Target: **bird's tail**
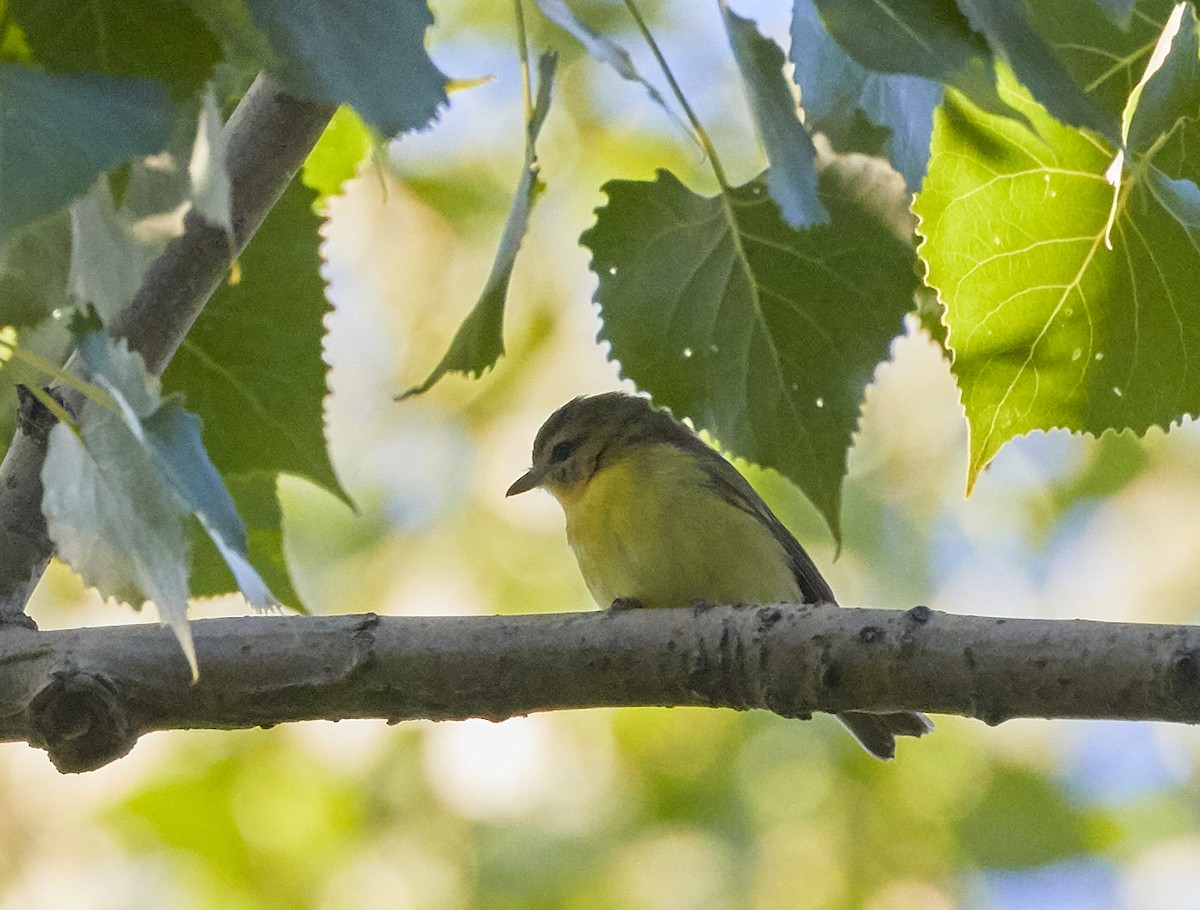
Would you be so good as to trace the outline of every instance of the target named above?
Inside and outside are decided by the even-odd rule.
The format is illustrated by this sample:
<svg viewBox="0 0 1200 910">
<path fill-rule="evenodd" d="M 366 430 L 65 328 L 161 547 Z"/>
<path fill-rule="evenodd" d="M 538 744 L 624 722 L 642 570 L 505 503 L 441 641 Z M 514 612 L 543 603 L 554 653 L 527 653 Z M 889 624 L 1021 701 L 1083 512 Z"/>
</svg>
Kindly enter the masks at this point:
<svg viewBox="0 0 1200 910">
<path fill-rule="evenodd" d="M 895 755 L 895 735 L 918 737 L 933 731 L 933 724 L 925 715 L 917 712 L 902 712 L 879 714 L 859 712 L 847 712 L 836 715 L 838 719 L 868 752 L 880 759 L 892 759 Z"/>
</svg>

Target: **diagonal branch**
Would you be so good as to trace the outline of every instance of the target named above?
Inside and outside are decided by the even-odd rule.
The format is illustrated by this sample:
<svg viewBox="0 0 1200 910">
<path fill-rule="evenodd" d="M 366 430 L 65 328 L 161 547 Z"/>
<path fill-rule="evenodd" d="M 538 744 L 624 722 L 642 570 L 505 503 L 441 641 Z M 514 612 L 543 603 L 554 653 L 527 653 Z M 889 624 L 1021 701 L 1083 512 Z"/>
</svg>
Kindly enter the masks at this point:
<svg viewBox="0 0 1200 910">
<path fill-rule="evenodd" d="M 192 212 L 187 216 L 183 234 L 171 242 L 151 266 L 130 306 L 113 322 L 112 334 L 128 339 L 131 348 L 141 354 L 151 372 L 160 375 L 216 288 L 229 272 L 231 261 L 245 247 L 313 147 L 334 111 L 332 104 L 296 99 L 279 91 L 271 78 L 260 74 L 229 119 L 226 167 L 232 182 L 233 238 Z M 18 430 L 0 466 L 0 621 L 10 621 L 22 612 L 53 551 L 41 510 L 42 490 L 40 476 L 46 445 L 46 433 Z"/>
<path fill-rule="evenodd" d="M 1143 719 L 1200 723 L 1200 627 L 1124 623 L 991 618 L 940 613 L 921 607 L 900 611 L 783 605 L 486 617 L 254 617 L 193 622 L 201 679 L 191 686 L 189 669 L 169 630 L 147 625 L 40 632 L 17 628 L 0 638 L 0 741 L 25 741 L 46 750 L 60 771 L 92 770 L 129 752 L 140 735 L 154 730 L 267 726 L 288 721 L 349 718 L 414 719 L 504 718 L 536 711 L 606 706 L 687 705 L 764 708 L 786 717 L 807 717 L 813 712 L 918 710 L 975 717 L 993 725 L 1014 717 Z"/>
</svg>

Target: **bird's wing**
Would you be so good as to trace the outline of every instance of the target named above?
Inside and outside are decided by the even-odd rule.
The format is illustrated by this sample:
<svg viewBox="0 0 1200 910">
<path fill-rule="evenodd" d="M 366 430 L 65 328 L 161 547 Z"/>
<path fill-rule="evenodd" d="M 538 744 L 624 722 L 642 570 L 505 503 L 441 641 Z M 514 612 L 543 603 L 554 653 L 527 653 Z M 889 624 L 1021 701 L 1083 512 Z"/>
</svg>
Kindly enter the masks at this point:
<svg viewBox="0 0 1200 910">
<path fill-rule="evenodd" d="M 684 445 L 696 454 L 713 490 L 725 500 L 758 520 L 768 529 L 783 548 L 806 603 L 837 603 L 832 590 L 801 545 L 776 516 L 749 483 L 728 461 L 698 438 L 690 435 L 689 439 L 680 438 L 676 444 Z"/>
</svg>

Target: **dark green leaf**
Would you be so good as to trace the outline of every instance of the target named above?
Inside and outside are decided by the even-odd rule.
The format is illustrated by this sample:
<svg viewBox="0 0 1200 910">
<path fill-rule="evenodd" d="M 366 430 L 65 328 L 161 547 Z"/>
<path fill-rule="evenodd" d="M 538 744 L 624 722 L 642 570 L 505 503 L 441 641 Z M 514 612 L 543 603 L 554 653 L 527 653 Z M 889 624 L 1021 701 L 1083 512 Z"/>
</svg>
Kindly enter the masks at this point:
<svg viewBox="0 0 1200 910">
<path fill-rule="evenodd" d="M 266 32 L 279 62 L 278 75 L 295 93 L 339 104 L 350 104 L 378 131 L 387 137 L 428 125 L 447 101 L 444 76 L 429 59 L 424 47 L 424 36 L 433 19 L 424 0 L 361 0 L 355 3 L 330 4 L 316 0 L 248 0 L 256 24 Z"/>
<path fill-rule="evenodd" d="M 287 472 L 301 475 L 345 498 L 331 466 L 325 443 L 322 404 L 326 390 L 326 367 L 321 357 L 322 319 L 329 310 L 319 272 L 319 220 L 311 211 L 315 194 L 294 180 L 240 258 L 241 282 L 219 287 L 164 374 L 164 389 L 184 392 L 189 406 L 210 426 L 222 429 L 208 440 L 209 453 L 222 475 Z"/>
<path fill-rule="evenodd" d="M 816 152 L 808 132 L 798 119 L 796 105 L 783 73 L 784 54 L 774 42 L 762 36 L 752 20 L 739 17 L 723 5 L 721 9 L 727 35 L 740 71 L 754 121 L 770 163 L 766 178 L 768 190 L 785 222 L 792 228 L 803 228 L 828 223 L 829 217 L 817 194 Z"/>
<path fill-rule="evenodd" d="M 1200 117 L 1200 40 L 1194 8 L 1189 4 L 1181 4 L 1170 17 L 1159 42 L 1165 54 L 1160 66 L 1145 83 L 1140 92 L 1135 92 L 1126 108 L 1128 123 L 1126 146 L 1131 153 L 1147 151 L 1169 135 L 1183 119 Z"/>
<path fill-rule="evenodd" d="M 1200 188 L 1194 182 L 1184 179 L 1177 180 L 1170 178 L 1152 166 L 1147 173 L 1147 185 L 1156 200 L 1187 232 L 1197 250 L 1200 251 Z"/>
<path fill-rule="evenodd" d="M 248 554 L 250 561 L 279 600 L 289 607 L 305 613 L 304 607 L 294 589 L 288 571 L 283 548 L 282 515 L 277 495 L 275 475 L 264 473 L 224 476 L 225 484 L 236 505 L 237 511 L 246 528 L 249 547 Z M 192 536 L 192 563 L 189 587 L 193 597 L 217 596 L 235 591 L 239 587 L 227 564 L 198 523 Z"/>
<path fill-rule="evenodd" d="M 280 606 L 262 579 L 248 561 L 248 543 L 245 530 L 232 499 L 206 452 L 201 439 L 199 418 L 183 409 L 173 395 L 142 422 L 148 446 L 163 477 L 184 501 L 209 537 L 232 574 L 238 590 L 242 592 L 250 604 L 260 609 Z"/>
<path fill-rule="evenodd" d="M 49 317 L 53 311 L 68 304 L 67 289 L 71 248 L 71 231 L 69 217 L 66 212 L 61 212 L 15 233 L 0 248 L 0 325 L 32 326 Z"/>
<path fill-rule="evenodd" d="M 90 73 L 147 78 L 167 86 L 174 100 L 180 101 L 192 95 L 208 78 L 221 53 L 216 38 L 184 2 L 172 0 L 8 0 L 8 12 L 23 31 L 38 65 L 51 72 Z"/>
<path fill-rule="evenodd" d="M 953 365 L 970 427 L 969 484 L 1005 441 L 1036 429 L 1064 428 L 1098 434 L 1108 429 L 1163 427 L 1200 410 L 1200 377 L 1191 366 L 1200 356 L 1200 300 L 1195 293 L 1200 251 L 1193 232 L 1156 197 L 1163 188 L 1137 169 L 1122 178 L 1108 249 L 1105 238 L 1115 191 L 1103 177 L 1113 151 L 1054 121 L 1015 85 L 1005 91 L 1036 125 L 1036 134 L 1016 122 L 991 116 L 957 100 L 937 116 L 929 175 L 916 204 L 929 280 L 945 303 Z"/>
<path fill-rule="evenodd" d="M 865 387 L 913 305 L 914 265 L 906 193 L 902 182 L 878 160 L 849 155 L 821 166 L 819 190 L 832 219 L 828 227 L 796 232 L 783 223 L 759 180 L 732 191 L 729 198 L 696 196 L 669 173 L 660 171 L 655 182 L 614 181 L 604 186 L 610 200 L 581 241 L 592 250 L 605 337 L 624 374 L 680 416 L 713 433 L 728 451 L 784 473 L 810 497 L 837 537 L 842 478 Z"/>
<path fill-rule="evenodd" d="M 838 44 L 866 69 L 883 73 L 903 73 L 920 76 L 958 88 L 983 109 L 1002 115 L 1020 117 L 998 96 L 992 55 L 985 40 L 974 31 L 953 0 L 816 0 L 825 25 Z"/>
<path fill-rule="evenodd" d="M 222 59 L 213 80 L 221 84 L 236 82 L 238 73 L 244 79 L 255 75 L 260 71 L 273 69 L 277 63 L 266 35 L 254 25 L 246 0 L 186 0 L 187 4 L 217 39 L 221 47 Z"/>
<path fill-rule="evenodd" d="M 1171 0 L 1142 0 L 1127 29 L 1119 28 L 1095 0 L 1025 0 L 1034 26 L 1065 64 L 1078 86 L 1095 99 L 1110 117 L 1120 119 L 1129 96 L 1141 77 L 1164 22 L 1171 9 Z"/>
<path fill-rule="evenodd" d="M 1047 779 L 1029 770 L 1002 766 L 994 771 L 985 798 L 962 820 L 960 831 L 963 847 L 972 864 L 985 869 L 1024 868 L 1048 863 L 1087 851 L 1088 845 L 1088 817 L 1070 805 L 1059 790 Z"/>
<path fill-rule="evenodd" d="M 919 188 L 927 166 L 933 111 L 943 98 L 944 88 L 940 83 L 918 76 L 869 72 L 847 55 L 829 35 L 812 0 L 796 0 L 793 9 L 791 58 L 794 64 L 794 78 L 801 90 L 801 102 L 814 128 L 829 134 L 837 148 L 885 154 L 913 192 Z M 853 140 L 859 110 L 874 123 L 887 129 L 889 135 L 880 144 L 862 147 Z"/>
<path fill-rule="evenodd" d="M 14 229 L 49 214 L 89 188 L 99 173 L 130 157 L 157 152 L 167 143 L 173 120 L 173 108 L 160 86 L 149 81 L 103 76 L 75 76 L 44 73 L 13 64 L 0 64 L 0 243 L 4 243 Z"/>
<path fill-rule="evenodd" d="M 476 377 L 492 367 L 504 352 L 503 335 L 503 320 L 507 291 L 516 257 L 527 228 L 529 217 L 541 186 L 535 144 L 548 111 L 556 60 L 553 54 L 545 54 L 539 60 L 538 96 L 527 129 L 526 153 L 521 175 L 487 282 L 477 302 L 457 331 L 446 354 L 423 383 L 404 392 L 400 399 L 424 393 L 449 372 L 468 374 Z"/>
<path fill-rule="evenodd" d="M 1115 143 L 1120 135 L 1119 120 L 1104 111 L 1097 102 L 1076 85 L 1064 63 L 1034 29 L 1023 0 L 956 0 L 973 27 L 985 35 L 993 50 L 1006 60 L 1020 81 L 1050 113 L 1066 124 L 1093 129 Z"/>
</svg>

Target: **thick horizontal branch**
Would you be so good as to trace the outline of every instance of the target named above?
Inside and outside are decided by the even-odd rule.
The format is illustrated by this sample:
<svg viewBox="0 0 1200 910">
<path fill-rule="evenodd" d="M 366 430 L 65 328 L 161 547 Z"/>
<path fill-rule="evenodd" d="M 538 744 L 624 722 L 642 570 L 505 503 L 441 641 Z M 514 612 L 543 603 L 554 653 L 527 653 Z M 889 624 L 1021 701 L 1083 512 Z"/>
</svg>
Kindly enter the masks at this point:
<svg viewBox="0 0 1200 910">
<path fill-rule="evenodd" d="M 503 718 L 538 711 L 606 706 L 689 705 L 768 709 L 786 717 L 807 717 L 813 712 L 919 710 L 976 717 L 992 725 L 1013 717 L 1145 719 L 1200 722 L 1200 627 L 1080 621 L 1001 619 L 945 614 L 920 606 L 906 612 L 821 606 L 777 606 L 478 617 L 259 617 L 198 621 L 192 625 L 202 678 L 192 686 L 187 664 L 168 630 L 148 625 L 41 632 L 13 626 L 0 633 L 0 741 L 25 741 L 47 750 L 60 771 L 85 771 L 124 755 L 144 732 L 173 729 L 242 728 L 309 719 L 380 718 L 393 722 L 411 719 Z"/>
</svg>

